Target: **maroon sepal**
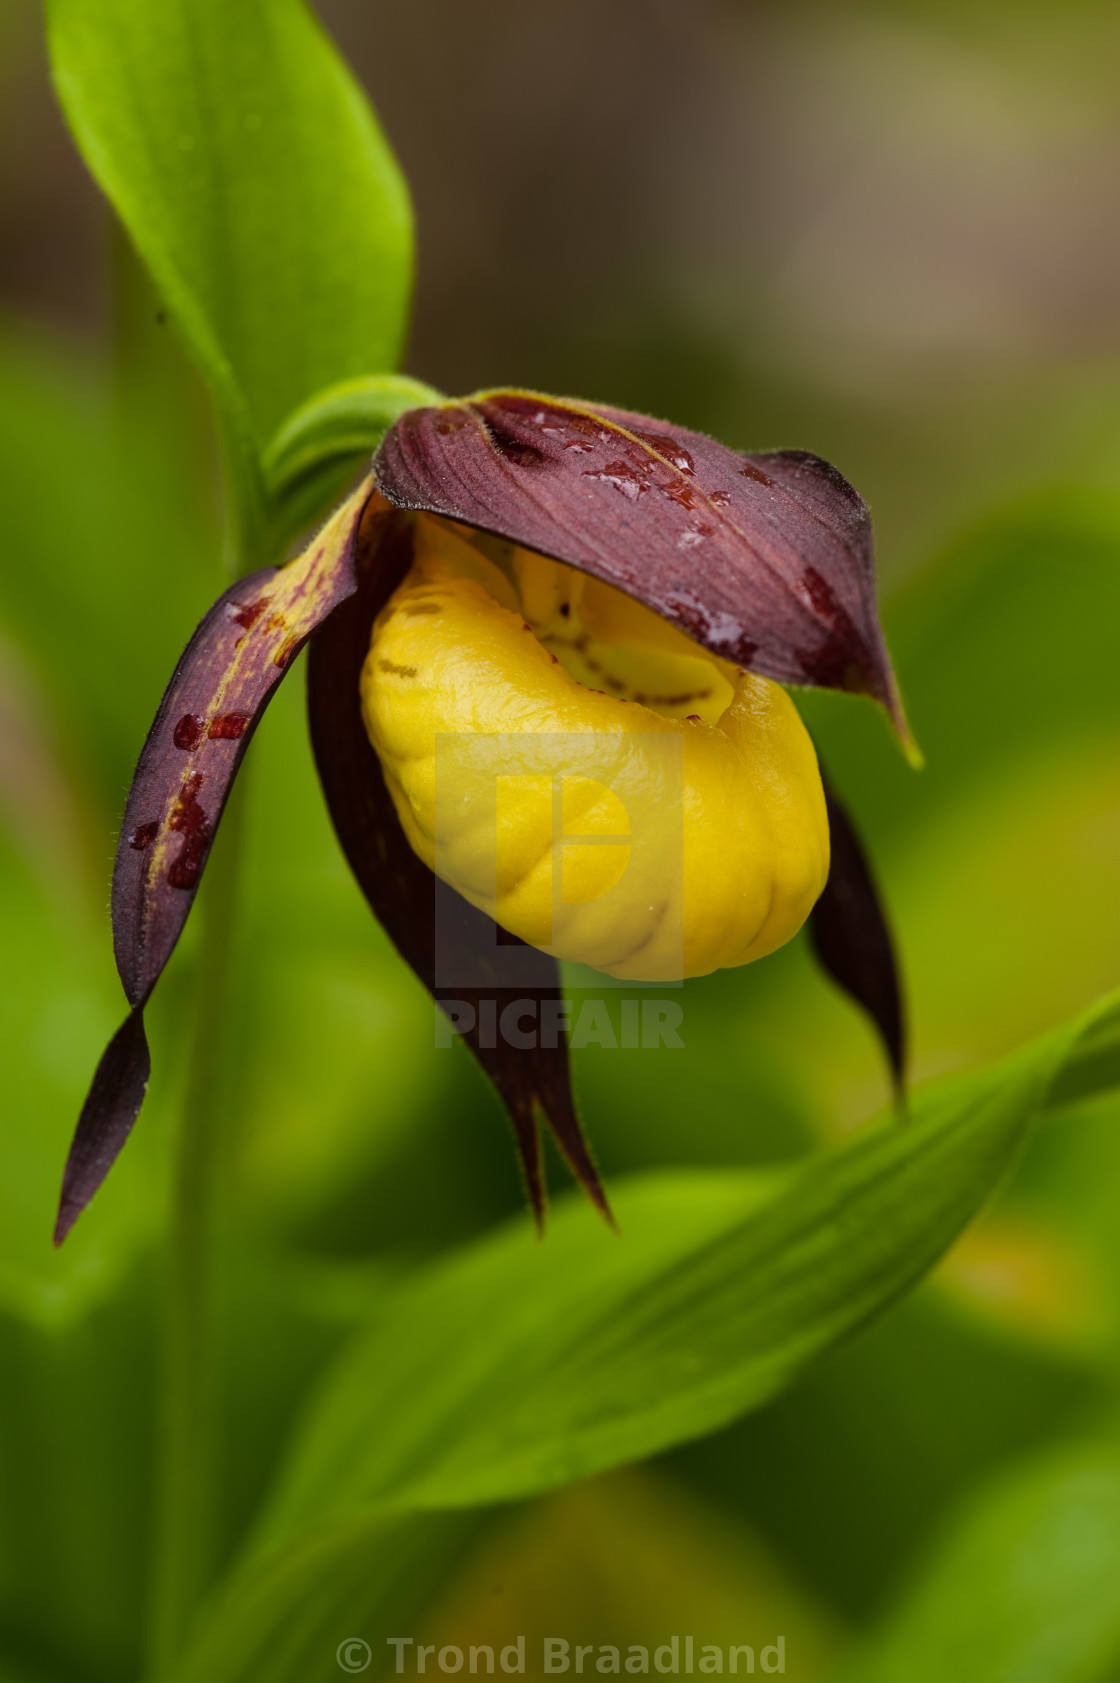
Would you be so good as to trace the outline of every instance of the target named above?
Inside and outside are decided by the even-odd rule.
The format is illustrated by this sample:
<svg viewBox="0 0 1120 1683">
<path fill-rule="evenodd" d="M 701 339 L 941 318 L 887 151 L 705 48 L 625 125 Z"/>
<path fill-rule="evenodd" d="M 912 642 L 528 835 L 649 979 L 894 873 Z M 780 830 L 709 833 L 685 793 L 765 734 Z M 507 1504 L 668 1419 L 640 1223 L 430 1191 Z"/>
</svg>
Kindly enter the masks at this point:
<svg viewBox="0 0 1120 1683">
<path fill-rule="evenodd" d="M 837 470 L 816 456 L 794 450 L 744 456 L 695 432 L 616 409 L 515 391 L 492 391 L 452 404 L 409 411 L 388 431 L 374 459 L 378 487 L 397 506 L 448 516 L 591 573 L 637 598 L 715 654 L 781 683 L 826 687 L 871 695 L 884 705 L 908 751 L 913 747 L 878 620 L 870 522 L 865 503 Z"/>
<path fill-rule="evenodd" d="M 361 717 L 359 677 L 368 652 L 372 621 L 405 574 L 411 559 L 411 520 L 401 518 L 362 532 L 356 593 L 336 610 L 312 643 L 309 655 L 308 688 L 311 739 L 325 797 L 342 850 L 373 912 L 412 969 L 441 1005 L 466 1004 L 475 1022 L 463 1036 L 502 1098 L 513 1124 L 529 1197 L 539 1226 L 544 1220 L 545 1194 L 537 1115 L 542 1114 L 569 1166 L 598 1208 L 610 1219 L 607 1200 L 576 1116 L 571 1090 L 566 1038 L 558 1033 L 555 1048 L 518 1049 L 485 1028 L 521 997 L 535 1003 L 539 1023 L 542 1002 L 562 999 L 557 961 L 503 933 L 501 939 L 523 949 L 527 979 L 515 989 L 490 980 L 487 954 L 494 952 L 499 937 L 495 922 L 437 879 L 409 847 Z M 436 984 L 437 917 L 441 952 L 467 980 L 451 989 Z"/>
<path fill-rule="evenodd" d="M 127 801 L 113 876 L 112 907 L 115 958 L 131 1013 L 102 1058 L 78 1123 L 65 1169 L 55 1243 L 60 1243 L 107 1173 L 133 1125 L 147 1086 L 148 1064 L 141 1013 L 185 925 L 233 781 L 255 727 L 295 657 L 313 631 L 354 586 L 354 543 L 361 515 L 374 493 L 369 479 L 326 525 L 302 557 L 283 568 L 269 568 L 242 579 L 224 593 L 198 627 L 177 667 L 140 756 Z"/>
<path fill-rule="evenodd" d="M 899 970 L 885 913 L 863 847 L 846 811 L 825 780 L 824 785 L 830 830 L 831 860 L 828 881 L 809 918 L 810 936 L 821 964 L 839 986 L 867 1012 L 881 1036 L 889 1060 L 896 1097 L 901 1098 L 905 1086 L 906 1032 Z"/>
</svg>

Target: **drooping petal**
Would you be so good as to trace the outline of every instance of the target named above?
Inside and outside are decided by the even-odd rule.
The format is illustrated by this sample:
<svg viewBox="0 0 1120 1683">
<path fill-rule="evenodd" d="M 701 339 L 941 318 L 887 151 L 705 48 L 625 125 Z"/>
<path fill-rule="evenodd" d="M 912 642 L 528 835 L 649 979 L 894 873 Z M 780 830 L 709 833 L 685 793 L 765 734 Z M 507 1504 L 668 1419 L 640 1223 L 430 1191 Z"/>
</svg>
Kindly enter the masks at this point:
<svg viewBox="0 0 1120 1683">
<path fill-rule="evenodd" d="M 537 1116 L 542 1114 L 571 1168 L 597 1206 L 609 1216 L 607 1202 L 576 1116 L 571 1090 L 566 1039 L 559 1031 L 552 1045 L 517 1047 L 495 1030 L 506 1010 L 528 1001 L 540 1023 L 544 1002 L 561 1002 L 558 965 L 552 957 L 503 934 L 524 954 L 524 978 L 515 988 L 500 980 L 487 955 L 495 952 L 499 937 L 496 924 L 437 878 L 414 853 L 403 832 L 361 715 L 359 676 L 369 650 L 371 623 L 407 571 L 411 557 L 410 521 L 406 516 L 379 528 L 377 544 L 361 547 L 358 590 L 333 613 L 313 642 L 309 655 L 308 693 L 312 743 L 327 804 L 343 851 L 374 913 L 421 981 L 461 1027 L 463 1036 L 499 1092 L 513 1123 L 527 1188 L 539 1224 L 543 1218 L 545 1199 Z M 437 923 L 442 960 L 460 980 L 452 987 L 440 985 L 437 975 Z"/>
<path fill-rule="evenodd" d="M 698 433 L 627 412 L 515 391 L 493 391 L 452 404 L 409 411 L 389 430 L 374 460 L 378 487 L 393 504 L 459 520 L 581 569 L 633 595 L 717 655 L 781 683 L 834 688 L 871 695 L 885 706 L 904 745 L 913 747 L 878 620 L 870 523 L 865 503 L 837 470 L 816 456 L 790 451 L 743 456 Z"/>
<path fill-rule="evenodd" d="M 150 1059 L 141 1010 L 132 1010 L 110 1042 L 101 1058 L 80 1116 L 67 1162 L 54 1233 L 54 1244 L 59 1246 L 105 1177 L 128 1136 L 146 1094 L 150 1072 Z"/>
<path fill-rule="evenodd" d="M 295 562 L 244 577 L 222 595 L 198 627 L 174 673 L 142 751 L 127 800 L 113 876 L 112 911 L 116 963 L 132 1012 L 101 1061 L 79 1122 L 65 1169 L 56 1244 L 61 1241 L 104 1177 L 137 1118 L 147 1081 L 147 1055 L 141 1013 L 180 935 L 194 899 L 231 786 L 253 732 L 276 689 L 311 633 L 355 586 L 354 559 L 363 513 L 388 518 L 388 508 L 367 479 Z"/>
<path fill-rule="evenodd" d="M 848 993 L 871 1017 L 885 1045 L 897 1095 L 901 1095 L 905 1082 L 906 1038 L 901 981 L 893 945 L 883 906 L 861 843 L 848 814 L 825 779 L 824 785 L 831 837 L 831 863 L 827 884 L 809 917 L 810 934 L 820 962 L 844 992 Z"/>
</svg>

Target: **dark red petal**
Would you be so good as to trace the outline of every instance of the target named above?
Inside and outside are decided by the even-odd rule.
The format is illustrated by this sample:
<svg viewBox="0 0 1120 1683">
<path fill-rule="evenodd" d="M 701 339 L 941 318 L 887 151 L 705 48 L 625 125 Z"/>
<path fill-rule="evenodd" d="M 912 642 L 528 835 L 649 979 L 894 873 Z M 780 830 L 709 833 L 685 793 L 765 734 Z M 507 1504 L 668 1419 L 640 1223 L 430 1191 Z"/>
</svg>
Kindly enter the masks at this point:
<svg viewBox="0 0 1120 1683">
<path fill-rule="evenodd" d="M 837 470 L 816 456 L 790 451 L 744 457 L 700 434 L 626 411 L 500 390 L 450 405 L 409 411 L 389 430 L 374 460 L 378 487 L 392 503 L 453 518 L 585 570 L 636 597 L 716 654 L 782 683 L 835 688 L 873 696 L 884 705 L 908 748 L 909 734 L 878 620 L 870 523 L 865 503 Z"/>
<path fill-rule="evenodd" d="M 831 863 L 827 884 L 809 917 L 810 935 L 821 963 L 838 985 L 863 1007 L 877 1027 L 886 1049 L 897 1094 L 901 1094 L 905 1080 L 906 1040 L 900 976 L 885 913 L 861 843 L 847 813 L 825 781 L 825 791 L 831 835 Z"/>
<path fill-rule="evenodd" d="M 55 1246 L 63 1242 L 77 1218 L 102 1183 L 131 1130 L 146 1093 L 150 1071 L 150 1060 L 141 1011 L 133 1010 L 111 1040 L 100 1061 L 78 1122 L 66 1165 L 54 1235 Z"/>
<path fill-rule="evenodd" d="M 254 730 L 272 696 L 310 634 L 353 587 L 354 537 L 371 492 L 368 484 L 331 521 L 304 555 L 286 567 L 266 569 L 239 581 L 218 600 L 197 629 L 171 680 L 140 756 L 127 801 L 114 872 L 112 903 L 115 953 L 129 1004 L 143 1006 L 168 959 L 188 915 L 230 788 Z"/>
<path fill-rule="evenodd" d="M 177 667 L 140 756 L 127 801 L 113 876 L 112 911 L 116 963 L 132 1013 L 101 1061 L 78 1125 L 64 1177 L 62 1237 L 109 1169 L 139 1110 L 147 1077 L 138 1080 L 142 1009 L 172 952 L 188 916 L 232 784 L 252 734 L 274 692 L 312 631 L 354 587 L 354 555 L 359 525 L 366 509 L 388 511 L 368 480 L 325 527 L 305 553 L 285 568 L 268 568 L 241 580 L 222 595 L 198 627 Z"/>
<path fill-rule="evenodd" d="M 404 835 L 361 718 L 359 676 L 368 651 L 373 619 L 406 572 L 412 555 L 409 519 L 381 528 L 360 548 L 358 591 L 334 612 L 310 646 L 308 682 L 311 739 L 326 800 L 342 849 L 374 913 L 404 957 L 438 1003 L 463 1002 L 474 1012 L 474 1028 L 463 1036 L 495 1086 L 512 1119 L 529 1196 L 539 1224 L 543 1220 L 545 1197 L 537 1118 L 541 1112 L 577 1178 L 600 1209 L 609 1216 L 606 1198 L 579 1126 L 572 1099 L 566 1038 L 558 1033 L 555 1048 L 519 1049 L 500 1035 L 481 1035 L 484 1012 L 491 1023 L 520 998 L 533 1001 L 540 1021 L 542 1002 L 561 1000 L 557 961 L 503 933 L 524 954 L 525 978 L 515 988 L 497 980 L 486 957 L 498 947 L 497 925 L 437 878 L 415 854 Z M 437 914 L 441 956 L 464 981 L 451 988 L 436 985 Z"/>
</svg>

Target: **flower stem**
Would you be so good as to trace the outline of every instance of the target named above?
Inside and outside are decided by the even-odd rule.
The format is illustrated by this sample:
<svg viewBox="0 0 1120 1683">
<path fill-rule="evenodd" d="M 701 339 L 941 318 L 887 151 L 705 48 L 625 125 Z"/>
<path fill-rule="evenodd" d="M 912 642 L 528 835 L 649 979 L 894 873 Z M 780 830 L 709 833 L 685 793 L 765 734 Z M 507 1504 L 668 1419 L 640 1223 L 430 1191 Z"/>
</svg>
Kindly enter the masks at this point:
<svg viewBox="0 0 1120 1683">
<path fill-rule="evenodd" d="M 211 1241 L 216 1161 L 235 906 L 244 835 L 244 768 L 239 787 L 227 810 L 210 860 L 199 908 L 202 927 L 198 957 L 195 1017 L 182 1103 L 173 1145 L 171 1202 L 165 1277 L 162 1412 L 158 1448 L 156 1529 L 150 1629 L 150 1659 L 157 1675 L 181 1654 L 193 1618 L 213 1576 L 217 1538 L 219 1453 Z"/>
</svg>

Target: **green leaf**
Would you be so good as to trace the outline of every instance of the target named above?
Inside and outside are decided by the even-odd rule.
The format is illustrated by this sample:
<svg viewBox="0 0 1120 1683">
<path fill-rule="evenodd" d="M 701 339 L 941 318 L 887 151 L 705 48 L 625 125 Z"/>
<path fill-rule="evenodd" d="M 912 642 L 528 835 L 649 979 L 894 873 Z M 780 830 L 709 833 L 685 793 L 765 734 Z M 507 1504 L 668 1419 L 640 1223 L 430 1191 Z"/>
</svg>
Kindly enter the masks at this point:
<svg viewBox="0 0 1120 1683">
<path fill-rule="evenodd" d="M 324 386 L 395 366 L 403 344 L 412 275 L 411 218 L 406 186 L 364 95 L 307 7 L 297 0 L 159 0 L 49 0 L 49 36 L 57 92 L 85 160 L 118 212 L 211 386 L 239 475 L 240 493 L 260 512 L 259 452 L 286 416 Z"/>
<path fill-rule="evenodd" d="M 1102 1014 L 1082 1036 L 1059 1072 L 1048 1095 L 1048 1106 L 1054 1109 L 1109 1090 L 1120 1085 L 1120 1014 L 1106 1012 Z"/>
<path fill-rule="evenodd" d="M 311 1529 L 296 1541 L 235 1573 L 203 1621 L 186 1659 L 169 1674 L 168 1683 L 329 1683 L 350 1669 L 375 1678 L 390 1668 L 395 1652 L 386 1646 L 386 1633 L 407 1636 L 463 1550 L 474 1540 L 482 1523 L 477 1516 L 438 1514 L 397 1518 L 366 1516 Z M 362 1666 L 364 1643 L 370 1652 L 370 1667 Z M 343 1663 L 347 1645 L 351 1663 Z"/>
<path fill-rule="evenodd" d="M 947 1535 L 936 1558 L 870 1648 L 842 1675 L 848 1683 L 1036 1683 L 1104 1683 L 1120 1660 L 1120 1459 L 1115 1445 L 1092 1444 L 1064 1450 L 1011 1475 L 970 1505 Z"/>
<path fill-rule="evenodd" d="M 311 1414 L 265 1528 L 266 1536 L 324 1515 L 376 1504 L 415 1508 L 478 1504 L 525 1496 L 709 1432 L 778 1393 L 812 1360 L 890 1306 L 928 1271 L 998 1183 L 1024 1141 L 1058 1069 L 1083 1038 L 1120 1015 L 1120 994 L 989 1070 L 933 1085 L 918 1096 L 908 1124 L 882 1126 L 790 1173 L 641 1175 L 613 1188 L 624 1237 L 619 1241 L 572 1201 L 561 1208 L 545 1244 L 536 1245 L 522 1222 L 428 1272 L 402 1290 L 379 1324 L 349 1353 Z"/>
<path fill-rule="evenodd" d="M 277 547 L 319 518 L 352 478 L 361 459 L 371 455 L 390 426 L 408 409 L 443 401 L 434 389 L 407 376 L 371 375 L 340 383 L 314 396 L 283 423 L 265 450 L 262 464 L 268 495 L 276 509 Z"/>
</svg>

